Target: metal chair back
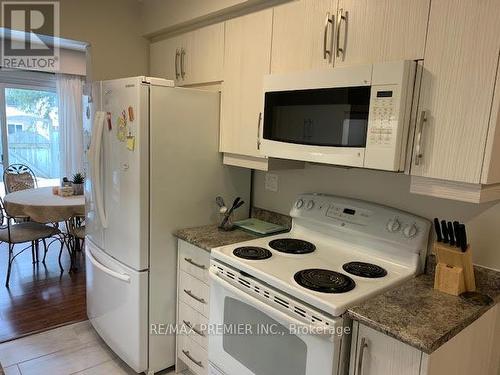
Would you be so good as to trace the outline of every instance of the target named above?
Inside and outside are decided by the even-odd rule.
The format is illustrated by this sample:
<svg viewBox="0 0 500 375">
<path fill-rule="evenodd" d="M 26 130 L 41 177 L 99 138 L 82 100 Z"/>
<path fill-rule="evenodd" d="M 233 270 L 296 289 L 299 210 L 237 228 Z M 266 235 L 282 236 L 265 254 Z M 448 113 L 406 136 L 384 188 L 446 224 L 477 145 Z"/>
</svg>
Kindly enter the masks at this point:
<svg viewBox="0 0 500 375">
<path fill-rule="evenodd" d="M 38 186 L 36 177 L 32 169 L 25 165 L 21 164 L 12 164 L 5 170 L 3 174 L 3 178 L 5 189 L 6 194 L 12 193 L 12 192 L 34 188 Z"/>
</svg>

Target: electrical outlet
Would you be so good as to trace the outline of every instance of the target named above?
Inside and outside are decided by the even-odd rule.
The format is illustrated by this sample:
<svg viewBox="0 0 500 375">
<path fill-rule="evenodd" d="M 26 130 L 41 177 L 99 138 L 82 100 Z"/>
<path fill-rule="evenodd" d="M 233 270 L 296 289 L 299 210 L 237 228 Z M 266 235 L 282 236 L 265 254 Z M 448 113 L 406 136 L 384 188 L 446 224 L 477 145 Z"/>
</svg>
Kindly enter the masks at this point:
<svg viewBox="0 0 500 375">
<path fill-rule="evenodd" d="M 266 173 L 265 178 L 265 189 L 270 191 L 277 192 L 278 192 L 278 175 L 269 173 Z"/>
</svg>

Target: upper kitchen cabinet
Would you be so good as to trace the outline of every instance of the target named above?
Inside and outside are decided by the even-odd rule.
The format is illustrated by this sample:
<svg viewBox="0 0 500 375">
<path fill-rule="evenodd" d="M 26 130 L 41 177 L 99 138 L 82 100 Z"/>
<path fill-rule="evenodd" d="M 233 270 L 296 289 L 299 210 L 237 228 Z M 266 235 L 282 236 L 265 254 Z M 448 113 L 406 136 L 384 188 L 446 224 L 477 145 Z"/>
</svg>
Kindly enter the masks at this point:
<svg viewBox="0 0 500 375">
<path fill-rule="evenodd" d="M 151 43 L 150 48 L 150 73 L 152 76 L 175 80 L 176 84 L 181 83 L 180 66 L 180 55 L 181 51 L 184 47 L 183 45 L 184 41 L 182 36 L 178 36 Z"/>
<path fill-rule="evenodd" d="M 500 51 L 500 2 L 496 0 L 441 0 L 432 2 L 430 16 L 419 102 L 419 120 L 417 124 L 411 173 L 412 177 L 411 192 L 473 202 L 480 202 L 500 198 L 500 118 L 499 114 L 500 92 L 498 77 L 500 72 L 498 68 Z"/>
<path fill-rule="evenodd" d="M 259 152 L 258 136 L 261 123 L 261 113 L 263 102 L 263 76 L 269 74 L 271 53 L 273 10 L 270 9 L 226 21 L 225 32 L 224 65 L 221 104 L 220 151 L 224 153 L 224 163 L 226 164 L 262 170 L 278 168 L 278 164 L 288 163 L 262 157 Z"/>
<path fill-rule="evenodd" d="M 224 49 L 224 23 L 219 23 L 198 29 L 184 34 L 166 39 L 153 42 L 150 48 L 150 75 L 176 80 L 176 85 L 192 85 L 222 81 L 222 76 Z"/>
<path fill-rule="evenodd" d="M 338 8 L 335 18 L 336 29 L 335 34 L 335 39 L 333 44 L 336 66 L 402 60 L 418 60 L 424 58 L 424 53 L 427 25 L 429 13 L 430 0 L 338 0 Z"/>
<path fill-rule="evenodd" d="M 332 56 L 334 30 L 335 26 L 333 18 L 337 9 L 336 0 L 300 0 L 274 8 L 274 14 L 272 46 L 271 73 L 279 73 L 332 67 L 333 55 Z"/>
</svg>

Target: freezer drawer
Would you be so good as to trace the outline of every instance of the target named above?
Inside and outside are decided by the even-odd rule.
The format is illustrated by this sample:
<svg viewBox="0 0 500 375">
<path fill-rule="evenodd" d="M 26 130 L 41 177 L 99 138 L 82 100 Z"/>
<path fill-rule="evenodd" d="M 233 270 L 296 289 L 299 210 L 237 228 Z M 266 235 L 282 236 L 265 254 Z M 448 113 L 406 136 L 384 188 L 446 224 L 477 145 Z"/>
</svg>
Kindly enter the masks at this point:
<svg viewBox="0 0 500 375">
<path fill-rule="evenodd" d="M 87 311 L 89 319 L 93 326 L 101 337 L 119 357 L 137 372 L 147 371 L 148 367 L 147 347 L 148 343 L 148 271 L 138 272 L 116 261 L 94 245 L 91 241 L 86 240 L 86 272 L 87 294 Z"/>
</svg>

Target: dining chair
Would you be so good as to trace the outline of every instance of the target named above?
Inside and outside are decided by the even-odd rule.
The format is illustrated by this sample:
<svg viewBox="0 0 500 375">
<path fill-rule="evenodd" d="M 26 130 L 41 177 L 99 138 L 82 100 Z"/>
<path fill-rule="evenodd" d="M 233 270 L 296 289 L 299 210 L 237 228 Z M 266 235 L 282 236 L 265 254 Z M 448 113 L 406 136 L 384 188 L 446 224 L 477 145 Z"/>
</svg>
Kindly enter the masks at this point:
<svg viewBox="0 0 500 375">
<path fill-rule="evenodd" d="M 15 217 L 10 216 L 6 210 L 2 199 L 0 197 L 0 242 L 8 244 L 8 249 L 9 253 L 8 260 L 8 266 L 5 286 L 9 288 L 12 264 L 15 258 L 27 249 L 31 247 L 33 252 L 33 248 L 32 244 L 41 240 L 43 242 L 46 254 L 48 249 L 47 246 L 46 239 L 60 234 L 60 230 L 55 227 L 30 221 L 15 222 Z M 61 257 L 65 241 L 61 240 L 61 246 L 59 254 L 59 265 L 62 273 L 64 270 L 61 263 Z M 25 243 L 31 243 L 16 253 L 14 253 L 15 245 Z M 35 256 L 32 252 L 33 259 Z"/>
<path fill-rule="evenodd" d="M 77 215 L 68 220 L 66 224 L 68 233 L 68 244 L 72 258 L 73 265 L 76 265 L 76 253 L 82 250 L 84 245 L 85 239 L 85 216 Z"/>
<path fill-rule="evenodd" d="M 37 180 L 35 175 L 31 168 L 23 164 L 11 164 L 5 170 L 3 174 L 3 178 L 5 189 L 6 194 L 12 193 L 12 192 L 34 188 L 38 187 Z"/>
</svg>

